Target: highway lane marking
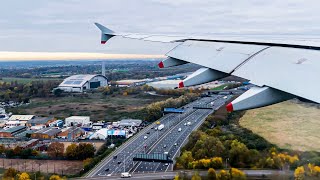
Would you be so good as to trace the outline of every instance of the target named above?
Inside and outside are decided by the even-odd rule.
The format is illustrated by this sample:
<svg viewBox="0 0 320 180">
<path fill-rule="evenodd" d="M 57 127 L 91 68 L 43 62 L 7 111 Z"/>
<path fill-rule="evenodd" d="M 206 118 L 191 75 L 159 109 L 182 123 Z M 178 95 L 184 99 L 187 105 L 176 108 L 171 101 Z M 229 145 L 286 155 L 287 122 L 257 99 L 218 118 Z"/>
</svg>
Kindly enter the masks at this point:
<svg viewBox="0 0 320 180">
<path fill-rule="evenodd" d="M 115 151 L 111 153 L 100 162 L 96 167 L 89 171 L 85 177 L 92 177 L 99 172 L 105 167 L 105 163 L 106 164 L 112 160 L 112 158 L 115 154 L 119 154 L 119 150 L 121 152 L 125 149 L 134 141 L 138 139 L 139 139 L 139 137 L 147 131 L 151 129 L 152 126 L 156 126 L 153 123 L 148 126 L 142 129 L 139 133 L 132 137 L 127 141 L 116 149 Z M 175 114 L 168 114 L 168 115 L 161 118 L 160 119 L 159 121 L 164 121 L 174 115 Z"/>
<path fill-rule="evenodd" d="M 201 119 L 202 118 L 197 118 L 199 119 L 200 119 L 200 120 L 192 130 L 191 132 L 200 127 L 201 123 L 202 125 L 203 123 L 204 122 L 206 118 Z M 191 133 L 189 134 L 188 135 L 181 144 L 172 158 L 174 159 L 181 148 L 182 146 L 188 138 Z M 228 99 L 226 99 L 220 106 L 218 105 L 219 108 L 222 106 L 226 103 Z M 208 116 L 214 112 L 216 110 L 212 110 L 208 111 L 211 112 L 207 115 L 205 116 Z M 168 170 L 169 166 L 168 166 L 165 171 L 166 173 Z M 218 99 L 214 99 L 217 100 L 221 98 L 216 98 Z M 172 163 L 172 167 L 173 169 L 173 165 Z"/>
<path fill-rule="evenodd" d="M 194 117 L 198 117 L 196 116 L 201 113 L 198 113 L 201 111 L 197 110 L 194 110 L 193 112 L 184 118 L 183 119 L 183 120 L 178 123 L 178 124 L 171 128 L 171 129 L 172 130 L 168 131 L 169 132 L 173 130 L 172 129 L 174 129 L 178 126 L 181 127 L 179 126 L 183 127 L 182 124 L 186 121 Z M 170 137 L 170 135 L 168 136 L 169 133 L 167 133 L 161 140 L 160 139 L 156 145 L 158 145 L 160 143 L 162 144 L 164 139 L 168 137 Z M 161 163 L 160 162 L 157 166 L 157 164 L 153 164 L 153 167 L 155 167 L 155 172 Z M 150 150 L 153 151 L 154 151 L 154 147 L 153 149 Z M 158 148 L 160 148 L 159 145 Z"/>
<path fill-rule="evenodd" d="M 135 141 L 139 139 L 145 132 L 151 130 L 151 127 L 156 125 L 152 124 L 150 124 L 150 125 L 142 129 L 140 132 L 120 146 L 113 152 L 110 154 L 99 163 L 96 168 L 95 168 L 88 172 L 86 176 L 84 177 L 88 177 L 93 176 L 101 171 L 105 166 L 105 165 L 111 161 L 113 156 L 116 154 L 118 154 L 126 150 L 127 147 Z M 169 121 L 170 117 L 175 116 L 174 114 L 168 114 L 168 115 L 161 118 L 158 120 L 162 122 Z M 202 101 L 204 98 L 201 99 L 190 103 L 184 106 L 184 107 L 188 108 L 198 103 L 199 103 L 200 100 Z M 190 112 L 187 117 L 184 117 L 182 123 L 189 115 L 193 114 L 193 109 L 190 109 L 186 112 L 188 113 Z M 163 137 L 163 133 L 161 136 Z"/>
<path fill-rule="evenodd" d="M 178 123 L 174 126 L 166 130 L 165 133 L 162 134 L 160 139 L 158 139 L 157 143 L 153 144 L 150 148 L 152 149 L 149 149 L 148 153 L 153 151 L 156 146 L 157 148 L 157 146 L 162 140 L 164 138 L 168 135 L 169 132 L 180 124 L 184 122 L 185 120 L 187 118 L 194 114 L 197 110 L 193 111 L 195 110 L 190 110 L 190 114 L 184 116 L 187 116 L 185 117 L 184 117 L 182 121 L 181 122 L 181 117 L 174 117 L 174 119 L 180 120 L 180 122 L 176 122 Z M 142 162 L 139 162 L 136 167 L 133 171 L 131 171 L 132 169 L 129 170 L 129 172 L 135 172 L 138 168 Z M 178 116 L 180 116 L 179 114 Z"/>
</svg>

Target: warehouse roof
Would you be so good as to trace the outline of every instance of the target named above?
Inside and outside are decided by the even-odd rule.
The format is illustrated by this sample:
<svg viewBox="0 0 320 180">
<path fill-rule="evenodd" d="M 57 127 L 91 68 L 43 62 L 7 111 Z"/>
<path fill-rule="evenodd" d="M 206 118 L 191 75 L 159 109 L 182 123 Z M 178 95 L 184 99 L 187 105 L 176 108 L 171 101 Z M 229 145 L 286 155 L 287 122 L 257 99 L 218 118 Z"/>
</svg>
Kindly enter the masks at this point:
<svg viewBox="0 0 320 180">
<path fill-rule="evenodd" d="M 142 120 L 136 119 L 124 119 L 120 121 L 119 124 L 121 126 L 140 126 L 142 122 Z"/>
<path fill-rule="evenodd" d="M 62 131 L 60 129 L 52 128 L 46 128 L 39 130 L 33 133 L 42 134 L 46 134 L 50 136 L 53 136 L 59 133 L 60 132 Z"/>
<path fill-rule="evenodd" d="M 67 78 L 58 86 L 61 87 L 81 87 L 88 81 L 97 76 L 100 76 L 106 78 L 105 76 L 101 75 L 93 75 L 87 74 L 84 74 L 80 75 L 74 75 Z"/>
<path fill-rule="evenodd" d="M 35 115 L 13 115 L 8 119 L 11 120 L 16 120 L 27 121 L 35 117 Z"/>
<path fill-rule="evenodd" d="M 27 128 L 24 126 L 14 126 L 14 127 L 4 130 L 0 131 L 0 132 L 4 132 L 13 133 Z"/>
<path fill-rule="evenodd" d="M 45 124 L 49 121 L 55 118 L 53 117 L 37 117 L 33 119 L 32 119 L 27 122 L 29 124 Z"/>
<path fill-rule="evenodd" d="M 71 116 L 67 118 L 65 119 L 67 120 L 71 120 L 76 119 L 79 120 L 77 119 L 84 120 L 89 119 L 90 121 L 90 116 Z"/>
</svg>

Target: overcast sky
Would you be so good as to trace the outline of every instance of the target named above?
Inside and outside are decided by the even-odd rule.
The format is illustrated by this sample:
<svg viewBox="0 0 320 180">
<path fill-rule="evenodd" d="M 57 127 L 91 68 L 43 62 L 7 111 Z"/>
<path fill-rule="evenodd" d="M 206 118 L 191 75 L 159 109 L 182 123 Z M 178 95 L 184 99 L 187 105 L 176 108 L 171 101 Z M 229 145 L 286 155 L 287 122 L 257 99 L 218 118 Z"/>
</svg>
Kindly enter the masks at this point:
<svg viewBox="0 0 320 180">
<path fill-rule="evenodd" d="M 9 51 L 82 52 L 97 52 L 118 53 L 119 47 L 106 49 L 106 46 L 100 45 L 100 31 L 92 24 L 97 21 L 115 31 L 149 33 L 162 34 L 166 33 L 179 34 L 212 34 L 216 33 L 239 34 L 263 34 L 280 35 L 284 34 L 303 35 L 320 35 L 320 0 L 211 0 L 106 0 L 22 0 L 2 0 L 0 8 L 0 51 Z M 158 53 L 154 49 L 143 49 L 147 54 Z M 123 53 L 136 53 L 129 49 L 122 49 Z"/>
</svg>

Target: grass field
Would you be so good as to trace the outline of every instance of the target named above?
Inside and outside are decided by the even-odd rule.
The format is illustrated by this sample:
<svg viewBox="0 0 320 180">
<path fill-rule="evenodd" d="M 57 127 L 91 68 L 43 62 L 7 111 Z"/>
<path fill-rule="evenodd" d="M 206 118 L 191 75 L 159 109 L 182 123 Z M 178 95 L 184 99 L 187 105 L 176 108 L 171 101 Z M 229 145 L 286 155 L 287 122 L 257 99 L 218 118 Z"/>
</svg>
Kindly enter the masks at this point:
<svg viewBox="0 0 320 180">
<path fill-rule="evenodd" d="M 4 77 L 0 79 L 0 82 L 12 82 L 17 81 L 19 83 L 25 84 L 29 83 L 33 81 L 43 81 L 54 80 L 58 80 L 62 81 L 64 79 L 54 78 L 14 78 L 8 77 Z"/>
<path fill-rule="evenodd" d="M 96 121 L 101 120 L 114 121 L 119 120 L 123 118 L 134 118 L 137 112 L 149 104 L 154 102 L 163 100 L 169 97 L 155 96 L 145 94 L 122 96 L 124 95 L 108 96 L 104 96 L 100 93 L 93 93 L 95 94 L 88 93 L 88 97 L 77 97 L 69 96 L 61 97 L 39 98 L 35 98 L 31 100 L 31 104 L 18 107 L 19 108 L 9 109 L 9 112 L 13 112 L 15 114 L 33 114 L 39 116 L 54 116 L 63 119 L 67 117 L 75 115 L 82 116 L 90 116 L 91 120 Z"/>
<path fill-rule="evenodd" d="M 304 151 L 316 151 L 320 152 L 320 109 L 311 106 L 306 104 L 299 104 L 292 101 L 287 101 L 282 103 L 258 109 L 252 110 L 247 111 L 245 115 L 240 119 L 240 125 L 249 129 L 263 137 L 272 143 L 277 145 L 281 148 Z"/>
<path fill-rule="evenodd" d="M 224 88 L 225 88 L 230 84 L 225 84 L 218 86 L 211 89 L 212 90 L 224 90 Z"/>
</svg>

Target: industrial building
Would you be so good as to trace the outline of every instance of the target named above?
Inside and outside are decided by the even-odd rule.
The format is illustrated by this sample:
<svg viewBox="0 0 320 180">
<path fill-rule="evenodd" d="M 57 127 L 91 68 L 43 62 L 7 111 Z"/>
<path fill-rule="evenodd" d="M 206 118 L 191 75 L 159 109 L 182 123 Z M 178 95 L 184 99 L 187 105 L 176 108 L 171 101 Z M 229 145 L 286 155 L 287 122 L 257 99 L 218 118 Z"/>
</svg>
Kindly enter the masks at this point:
<svg viewBox="0 0 320 180">
<path fill-rule="evenodd" d="M 50 123 L 54 122 L 56 119 L 53 117 L 36 117 L 30 120 L 26 123 L 26 126 L 31 127 L 35 126 L 48 127 Z"/>
<path fill-rule="evenodd" d="M 90 89 L 95 89 L 99 87 L 107 86 L 107 78 L 103 75 L 92 75 L 85 74 L 81 75 L 74 75 L 67 78 L 55 89 L 60 89 L 66 92 L 83 92 Z"/>
<path fill-rule="evenodd" d="M 35 118 L 37 116 L 33 115 L 12 115 L 8 120 L 10 121 L 6 123 L 6 126 L 26 126 L 27 122 L 30 120 Z"/>
<path fill-rule="evenodd" d="M 60 129 L 54 128 L 43 128 L 45 129 L 41 129 L 35 132 L 31 135 L 31 138 L 38 139 L 52 139 L 56 137 L 59 132 L 60 134 L 61 130 Z"/>
<path fill-rule="evenodd" d="M 69 128 L 62 129 L 62 131 L 56 136 L 59 138 L 71 140 L 75 139 L 79 137 L 84 134 L 84 130 L 83 130 L 79 127 L 71 128 L 73 127 L 67 127 Z"/>
<path fill-rule="evenodd" d="M 12 137 L 16 135 L 17 134 L 21 133 L 27 129 L 25 126 L 15 126 L 17 127 L 13 127 L 5 130 L 1 130 L 0 133 L 0 137 Z"/>
<path fill-rule="evenodd" d="M 143 120 L 135 119 L 124 119 L 120 121 L 119 122 L 119 126 L 123 127 L 127 127 L 125 126 L 129 127 L 133 126 L 138 127 L 141 125 L 142 121 Z"/>
<path fill-rule="evenodd" d="M 127 134 L 128 133 L 124 130 L 118 130 L 110 129 L 112 130 L 105 128 L 103 128 L 99 130 L 92 134 L 89 138 L 90 139 L 100 139 L 104 140 L 108 138 L 108 136 L 115 137 L 120 137 L 125 138 Z"/>
<path fill-rule="evenodd" d="M 89 124 L 93 123 L 90 120 L 90 116 L 72 116 L 65 119 L 65 125 L 70 126 L 74 125 L 75 124 L 80 124 L 82 125 Z"/>
</svg>

